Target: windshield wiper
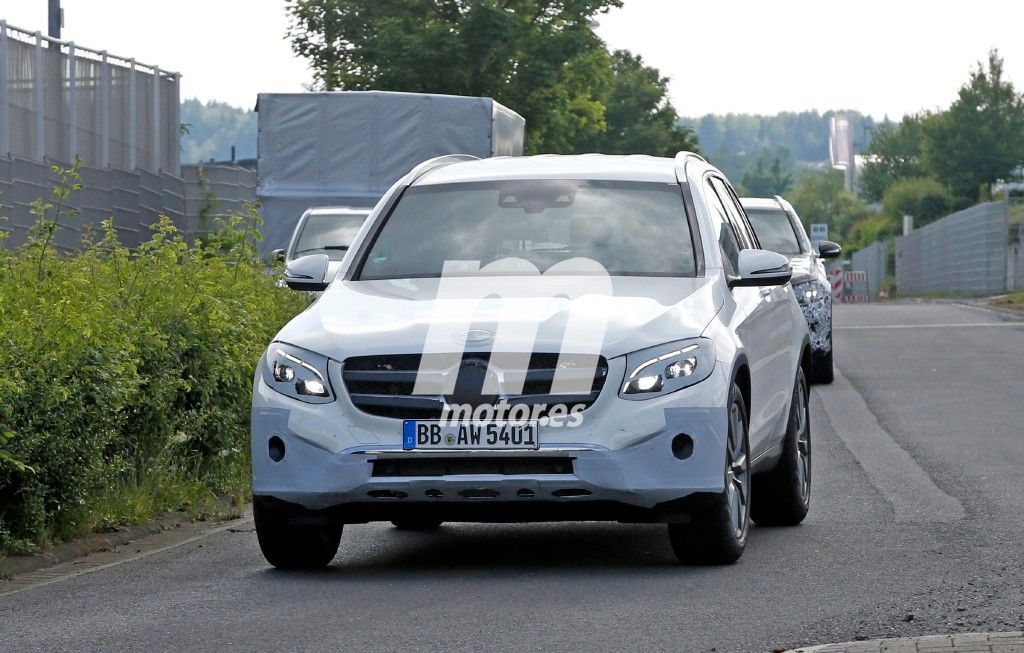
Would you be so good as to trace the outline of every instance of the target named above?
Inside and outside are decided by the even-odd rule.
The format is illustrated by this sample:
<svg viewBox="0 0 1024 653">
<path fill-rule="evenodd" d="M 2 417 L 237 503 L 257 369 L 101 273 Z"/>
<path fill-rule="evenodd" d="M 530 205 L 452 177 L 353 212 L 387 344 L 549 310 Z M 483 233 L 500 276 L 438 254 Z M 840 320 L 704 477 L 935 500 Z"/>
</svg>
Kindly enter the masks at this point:
<svg viewBox="0 0 1024 653">
<path fill-rule="evenodd" d="M 293 254 L 297 254 L 296 255 L 308 252 L 323 251 L 329 250 L 334 251 L 345 251 L 349 249 L 349 245 L 329 245 L 327 246 L 298 250 Z"/>
</svg>

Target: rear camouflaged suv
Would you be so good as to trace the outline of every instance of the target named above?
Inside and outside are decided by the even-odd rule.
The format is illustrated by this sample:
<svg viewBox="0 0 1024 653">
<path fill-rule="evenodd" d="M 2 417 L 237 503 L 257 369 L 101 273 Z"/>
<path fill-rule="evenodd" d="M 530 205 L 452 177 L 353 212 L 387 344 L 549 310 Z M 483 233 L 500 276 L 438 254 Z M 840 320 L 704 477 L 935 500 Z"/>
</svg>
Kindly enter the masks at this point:
<svg viewBox="0 0 1024 653">
<path fill-rule="evenodd" d="M 329 257 L 320 253 L 290 261 L 284 279 L 294 289 L 325 292 L 281 330 L 262 357 L 255 375 L 252 408 L 252 458 L 255 526 L 261 548 L 269 563 L 284 568 L 326 566 L 337 552 L 344 524 L 391 520 L 398 528 L 431 529 L 447 521 L 495 522 L 589 520 L 666 523 L 671 545 L 681 562 L 730 564 L 742 555 L 752 520 L 761 525 L 799 524 L 809 510 L 811 479 L 811 434 L 807 404 L 808 330 L 790 285 L 791 269 L 787 258 L 761 249 L 728 179 L 697 155 L 682 152 L 674 158 L 589 155 L 476 159 L 455 155 L 424 162 L 392 187 L 368 217 L 334 278 L 327 277 Z"/>
<path fill-rule="evenodd" d="M 793 270 L 792 285 L 810 330 L 813 365 L 809 379 L 811 383 L 828 384 L 834 380 L 832 323 L 833 302 L 831 285 L 823 263 L 824 259 L 837 258 L 841 253 L 840 245 L 829 241 L 811 242 L 793 206 L 779 195 L 772 198 L 742 198 L 741 202 L 763 248 L 788 256 Z"/>
</svg>

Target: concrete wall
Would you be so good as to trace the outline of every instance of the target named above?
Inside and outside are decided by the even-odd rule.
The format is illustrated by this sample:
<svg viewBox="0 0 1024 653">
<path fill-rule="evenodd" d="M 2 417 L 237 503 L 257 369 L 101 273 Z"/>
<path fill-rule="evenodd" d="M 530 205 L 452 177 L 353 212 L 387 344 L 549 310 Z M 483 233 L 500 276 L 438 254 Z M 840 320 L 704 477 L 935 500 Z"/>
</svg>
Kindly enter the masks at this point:
<svg viewBox="0 0 1024 653">
<path fill-rule="evenodd" d="M 976 295 L 998 294 L 1004 292 L 1007 286 L 1007 239 L 1008 231 L 1007 210 L 1005 202 L 993 202 L 975 206 L 932 223 L 896 240 L 895 259 L 897 289 L 900 294 L 949 293 Z"/>
</svg>

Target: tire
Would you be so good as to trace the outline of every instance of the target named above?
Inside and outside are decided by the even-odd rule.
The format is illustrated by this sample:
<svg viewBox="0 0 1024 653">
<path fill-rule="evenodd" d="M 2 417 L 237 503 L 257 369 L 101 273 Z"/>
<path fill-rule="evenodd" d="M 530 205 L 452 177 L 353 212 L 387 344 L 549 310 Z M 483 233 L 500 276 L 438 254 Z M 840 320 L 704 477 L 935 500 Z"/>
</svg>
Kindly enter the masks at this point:
<svg viewBox="0 0 1024 653">
<path fill-rule="evenodd" d="M 682 564 L 703 565 L 722 565 L 735 563 L 742 555 L 746 544 L 750 523 L 751 480 L 749 462 L 749 440 L 748 436 L 749 414 L 741 391 L 735 383 L 730 392 L 728 437 L 725 454 L 724 469 L 726 490 L 706 509 L 694 514 L 690 524 L 668 524 L 670 543 L 677 558 Z"/>
<path fill-rule="evenodd" d="M 822 355 L 812 355 L 811 383 L 815 384 L 824 385 L 831 384 L 834 380 L 833 353 L 831 347 L 827 353 Z"/>
<path fill-rule="evenodd" d="M 406 519 L 393 520 L 392 523 L 396 529 L 410 531 L 429 531 L 438 529 L 443 524 L 442 520 L 426 518 L 410 518 Z"/>
<path fill-rule="evenodd" d="M 278 569 L 312 569 L 326 567 L 337 553 L 343 528 L 341 524 L 328 526 L 310 525 L 293 525 L 288 522 L 287 512 L 268 506 L 258 500 L 253 505 L 254 522 L 260 548 L 267 562 Z"/>
<path fill-rule="evenodd" d="M 812 461 L 810 416 L 808 402 L 808 388 L 803 370 L 798 370 L 794 388 L 789 419 L 781 458 L 773 470 L 754 476 L 753 483 L 752 519 L 759 526 L 793 526 L 801 523 L 808 513 L 810 502 Z"/>
</svg>

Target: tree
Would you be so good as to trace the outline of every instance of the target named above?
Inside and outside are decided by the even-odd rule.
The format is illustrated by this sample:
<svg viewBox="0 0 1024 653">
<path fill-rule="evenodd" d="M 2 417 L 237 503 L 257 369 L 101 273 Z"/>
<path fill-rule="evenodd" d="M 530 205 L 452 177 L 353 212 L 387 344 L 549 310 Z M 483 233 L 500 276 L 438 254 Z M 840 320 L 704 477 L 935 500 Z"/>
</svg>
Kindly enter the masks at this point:
<svg viewBox="0 0 1024 653">
<path fill-rule="evenodd" d="M 758 156 L 754 166 L 748 169 L 741 177 L 740 185 L 744 194 L 748 196 L 759 197 L 769 197 L 786 194 L 793 182 L 793 176 L 790 171 L 793 165 L 789 162 L 788 150 L 780 148 L 775 154 L 763 150 Z M 782 164 L 785 158 L 787 165 Z"/>
<path fill-rule="evenodd" d="M 591 151 L 612 154 L 642 153 L 658 156 L 673 156 L 680 150 L 698 150 L 697 140 L 692 129 L 678 123 L 676 111 L 668 99 L 668 78 L 662 76 L 657 69 L 644 64 L 642 58 L 625 50 L 618 50 L 611 55 L 612 76 L 600 98 L 605 106 L 604 117 L 606 129 L 582 139 L 574 149 L 583 152 Z"/>
<path fill-rule="evenodd" d="M 441 93 L 491 97 L 521 113 L 526 119 L 530 151 L 572 151 L 579 141 L 605 130 L 605 109 L 599 94 L 609 86 L 612 74 L 606 48 L 591 27 L 594 17 L 621 5 L 621 0 L 382 0 L 291 0 L 287 8 L 292 18 L 289 33 L 295 53 L 309 59 L 317 86 L 329 90 L 383 90 Z"/>
<path fill-rule="evenodd" d="M 915 226 L 919 227 L 943 217 L 949 213 L 952 203 L 952 199 L 947 189 L 935 180 L 927 178 L 911 177 L 895 181 L 888 189 L 883 198 L 883 207 L 886 215 L 898 221 L 905 215 L 912 215 L 915 220 Z"/>
<path fill-rule="evenodd" d="M 904 117 L 900 123 L 880 125 L 876 130 L 866 153 L 868 160 L 861 174 L 860 181 L 861 194 L 870 201 L 880 201 L 890 186 L 899 179 L 926 176 L 924 153 L 927 131 L 930 124 L 934 123 L 935 115 L 926 113 Z"/>
<path fill-rule="evenodd" d="M 824 223 L 829 225 L 831 234 L 846 234 L 854 222 L 868 213 L 868 209 L 862 201 L 844 187 L 844 179 L 841 173 L 831 170 L 817 170 L 803 174 L 788 197 L 804 223 Z"/>
<path fill-rule="evenodd" d="M 210 159 L 227 160 L 231 155 L 231 147 L 235 146 L 236 157 L 240 159 L 256 157 L 257 123 L 256 113 L 251 110 L 237 108 L 224 103 L 212 102 L 203 103 L 195 99 L 189 99 L 181 103 L 181 122 L 188 126 L 188 132 L 181 137 L 181 160 L 187 163 L 204 162 Z"/>
<path fill-rule="evenodd" d="M 982 192 L 982 187 L 1005 178 L 1024 162 L 1024 101 L 1011 82 L 1003 79 L 1003 60 L 996 49 L 989 53 L 987 65 L 979 63 L 949 109 L 938 117 L 928 131 L 925 154 L 928 169 L 936 179 L 946 185 L 955 195 L 974 200 L 983 199 L 987 192 Z"/>
</svg>

